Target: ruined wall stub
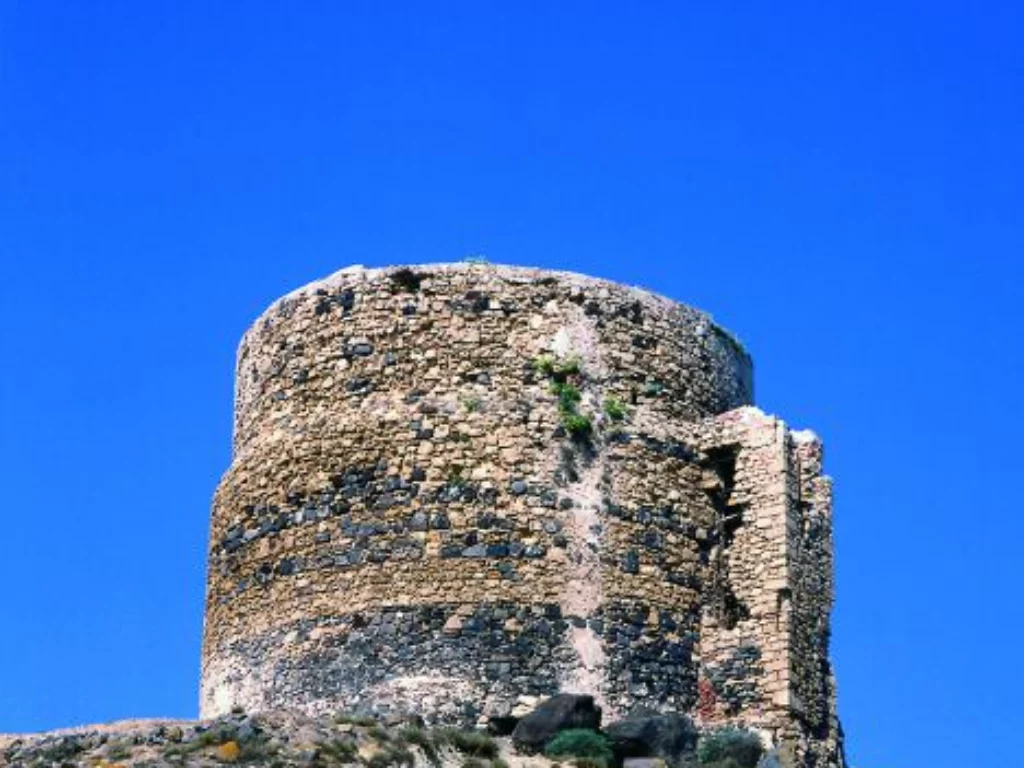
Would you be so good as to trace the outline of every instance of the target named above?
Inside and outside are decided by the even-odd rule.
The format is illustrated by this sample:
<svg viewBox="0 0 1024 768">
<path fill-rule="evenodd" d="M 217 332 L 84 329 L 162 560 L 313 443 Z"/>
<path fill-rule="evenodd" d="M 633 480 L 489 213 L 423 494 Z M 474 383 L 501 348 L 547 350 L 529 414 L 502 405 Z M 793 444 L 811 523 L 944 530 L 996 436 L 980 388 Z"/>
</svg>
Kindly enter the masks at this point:
<svg viewBox="0 0 1024 768">
<path fill-rule="evenodd" d="M 200 706 L 207 717 L 240 705 L 252 711 L 281 705 L 316 712 L 343 710 L 415 710 L 431 721 L 472 723 L 509 714 L 520 697 L 574 691 L 593 693 L 611 718 L 641 707 L 689 713 L 706 726 L 735 722 L 756 727 L 810 765 L 840 765 L 841 745 L 827 649 L 832 590 L 830 485 L 821 474 L 820 442 L 752 408 L 752 363 L 739 345 L 701 312 L 644 291 L 565 272 L 462 264 L 343 271 L 276 301 L 246 333 L 238 353 L 234 457 L 214 497 Z"/>
</svg>

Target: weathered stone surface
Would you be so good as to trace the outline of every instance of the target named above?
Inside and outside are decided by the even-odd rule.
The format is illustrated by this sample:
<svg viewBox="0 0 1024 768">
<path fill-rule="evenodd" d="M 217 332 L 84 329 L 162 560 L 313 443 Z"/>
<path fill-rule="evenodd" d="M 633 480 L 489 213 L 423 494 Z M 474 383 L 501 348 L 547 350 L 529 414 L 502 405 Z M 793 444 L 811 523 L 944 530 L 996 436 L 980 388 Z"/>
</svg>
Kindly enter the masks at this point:
<svg viewBox="0 0 1024 768">
<path fill-rule="evenodd" d="M 607 725 L 604 730 L 618 759 L 651 757 L 662 758 L 675 765 L 685 756 L 694 752 L 697 743 L 698 733 L 692 722 L 688 717 L 678 714 L 650 714 L 633 716 Z"/>
<path fill-rule="evenodd" d="M 689 714 L 702 726 L 749 723 L 823 766 L 841 763 L 841 742 L 827 650 L 832 593 L 831 482 L 821 473 L 821 442 L 752 407 L 751 363 L 743 349 L 703 313 L 644 291 L 567 273 L 474 265 L 349 269 L 284 297 L 261 315 L 239 347 L 233 460 L 214 499 L 210 540 L 201 704 L 203 715 L 290 706 L 311 713 L 349 709 L 420 713 L 428 722 L 477 723 L 512 715 L 521 696 L 549 696 L 562 691 L 589 692 L 612 718 L 642 707 Z"/>
<path fill-rule="evenodd" d="M 578 728 L 582 729 L 597 730 L 601 722 L 601 709 L 595 705 L 593 696 L 588 695 L 558 694 L 543 702 L 534 710 L 520 719 L 512 733 L 513 744 L 521 752 L 532 753 L 541 751 L 560 731 Z"/>
</svg>

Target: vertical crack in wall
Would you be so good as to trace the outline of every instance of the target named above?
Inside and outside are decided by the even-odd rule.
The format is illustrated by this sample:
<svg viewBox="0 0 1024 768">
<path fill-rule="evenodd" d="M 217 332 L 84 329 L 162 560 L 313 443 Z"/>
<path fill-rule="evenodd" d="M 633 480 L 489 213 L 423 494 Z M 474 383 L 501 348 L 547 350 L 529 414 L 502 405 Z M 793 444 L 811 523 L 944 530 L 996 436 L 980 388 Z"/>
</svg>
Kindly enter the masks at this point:
<svg viewBox="0 0 1024 768">
<path fill-rule="evenodd" d="M 570 618 L 569 642 L 577 657 L 576 662 L 566 672 L 561 684 L 564 691 L 591 694 L 608 715 L 613 715 L 605 694 L 607 682 L 605 649 L 601 638 L 591 626 L 604 600 L 601 560 L 604 530 L 599 514 L 603 495 L 602 488 L 608 463 L 596 443 L 597 437 L 592 434 L 588 439 L 576 439 L 561 447 L 561 451 L 571 451 L 580 469 L 566 491 L 573 502 L 566 521 L 568 570 L 561 602 L 562 612 Z M 578 307 L 573 309 L 569 322 L 559 330 L 552 343 L 552 351 L 559 356 L 579 356 L 582 365 L 581 410 L 592 415 L 600 414 L 601 404 L 599 389 L 607 374 L 601 355 L 593 320 Z"/>
<path fill-rule="evenodd" d="M 716 515 L 714 540 L 716 545 L 711 553 L 709 581 L 709 606 L 718 620 L 725 628 L 731 630 L 742 620 L 749 618 L 749 608 L 735 595 L 730 577 L 730 549 L 737 531 L 744 523 L 744 509 L 742 505 L 732 503 L 732 496 L 735 485 L 736 464 L 740 449 L 739 445 L 716 446 L 708 450 L 706 464 L 718 479 L 717 483 L 707 491 Z"/>
</svg>

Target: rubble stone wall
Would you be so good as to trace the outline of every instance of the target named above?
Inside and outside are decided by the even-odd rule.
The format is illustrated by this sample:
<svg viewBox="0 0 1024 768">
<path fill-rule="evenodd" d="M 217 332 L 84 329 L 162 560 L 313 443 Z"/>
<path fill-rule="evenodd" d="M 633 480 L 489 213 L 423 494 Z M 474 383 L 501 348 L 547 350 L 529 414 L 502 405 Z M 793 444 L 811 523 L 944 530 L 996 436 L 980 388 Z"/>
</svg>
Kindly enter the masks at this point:
<svg viewBox="0 0 1024 768">
<path fill-rule="evenodd" d="M 525 697 L 568 691 L 592 692 L 611 717 L 642 707 L 691 713 L 704 723 L 744 722 L 791 743 L 799 754 L 834 765 L 838 740 L 827 654 L 827 628 L 831 599 L 830 497 L 817 441 L 752 408 L 752 362 L 736 341 L 701 312 L 642 290 L 562 272 L 463 264 L 342 271 L 280 299 L 246 332 L 238 352 L 234 457 L 215 495 L 211 529 L 201 702 L 203 716 L 287 705 L 313 714 L 338 710 L 413 710 L 436 722 L 474 722 L 509 715 Z"/>
</svg>

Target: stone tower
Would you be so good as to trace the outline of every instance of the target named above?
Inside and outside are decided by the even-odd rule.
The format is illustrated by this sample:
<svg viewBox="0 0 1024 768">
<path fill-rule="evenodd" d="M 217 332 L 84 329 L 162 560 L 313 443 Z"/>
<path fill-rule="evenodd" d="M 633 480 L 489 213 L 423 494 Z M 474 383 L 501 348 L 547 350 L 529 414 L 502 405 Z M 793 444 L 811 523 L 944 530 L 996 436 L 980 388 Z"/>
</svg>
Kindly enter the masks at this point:
<svg viewBox="0 0 1024 768">
<path fill-rule="evenodd" d="M 469 264 L 376 269 L 349 268 L 277 300 L 246 333 L 238 351 L 233 462 L 218 488 L 213 506 L 202 672 L 201 713 L 211 717 L 239 704 L 252 711 L 281 705 L 311 712 L 413 710 L 432 721 L 473 723 L 508 715 L 520 697 L 567 691 L 593 693 L 609 719 L 642 708 L 688 713 L 704 727 L 736 722 L 759 730 L 808 765 L 841 765 L 841 742 L 828 649 L 832 589 L 831 484 L 821 473 L 821 442 L 752 407 L 752 361 L 736 340 L 700 312 L 643 290 L 563 272 Z"/>
</svg>

